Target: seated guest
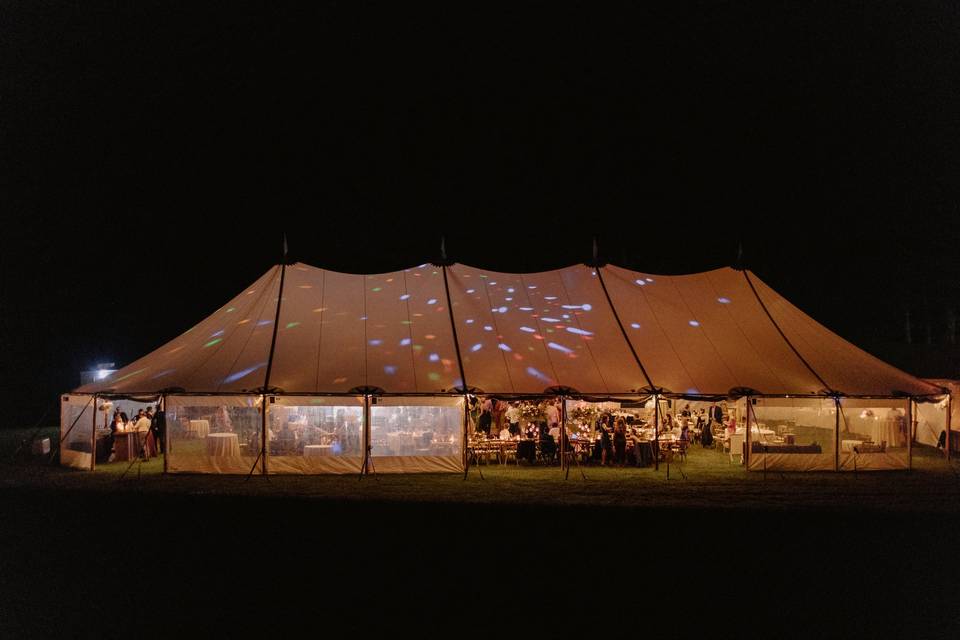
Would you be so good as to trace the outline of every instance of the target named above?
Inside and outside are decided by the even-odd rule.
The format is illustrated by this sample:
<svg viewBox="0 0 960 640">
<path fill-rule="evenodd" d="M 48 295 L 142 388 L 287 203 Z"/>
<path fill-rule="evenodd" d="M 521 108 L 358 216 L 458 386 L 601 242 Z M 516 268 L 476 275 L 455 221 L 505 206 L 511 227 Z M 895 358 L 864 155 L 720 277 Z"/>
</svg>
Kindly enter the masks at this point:
<svg viewBox="0 0 960 640">
<path fill-rule="evenodd" d="M 540 440 L 540 444 L 541 454 L 544 459 L 552 462 L 556 456 L 557 446 L 553 437 L 548 433 L 542 433 Z"/>
<path fill-rule="evenodd" d="M 728 435 L 732 435 L 735 434 L 737 425 L 735 417 L 731 415 L 727 423 L 726 430 Z"/>
<path fill-rule="evenodd" d="M 512 436 L 511 429 L 505 425 L 499 433 L 499 440 L 510 440 Z"/>
</svg>

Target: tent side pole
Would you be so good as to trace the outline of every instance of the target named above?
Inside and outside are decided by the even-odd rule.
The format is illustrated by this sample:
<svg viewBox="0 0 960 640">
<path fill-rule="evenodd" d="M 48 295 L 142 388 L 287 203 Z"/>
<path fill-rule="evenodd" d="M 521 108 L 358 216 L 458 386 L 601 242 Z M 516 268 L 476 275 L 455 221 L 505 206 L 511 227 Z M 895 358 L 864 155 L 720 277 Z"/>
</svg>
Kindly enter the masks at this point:
<svg viewBox="0 0 960 640">
<path fill-rule="evenodd" d="M 840 471 L 840 418 L 841 408 L 839 395 L 834 397 L 835 411 L 835 471 Z"/>
<path fill-rule="evenodd" d="M 914 413 L 913 409 L 914 401 L 912 397 L 908 400 L 907 407 L 907 437 L 908 459 L 908 469 L 912 470 L 912 443 L 914 435 L 913 422 L 913 417 Z"/>
<path fill-rule="evenodd" d="M 745 448 L 741 458 L 743 462 L 745 469 L 749 471 L 749 458 L 751 450 L 751 443 L 752 421 L 751 417 L 752 413 L 751 408 L 752 404 L 752 400 L 751 396 L 746 396 L 745 400 L 746 404 L 746 424 L 744 444 Z M 758 434 L 759 432 L 759 424 L 758 426 Z"/>
<path fill-rule="evenodd" d="M 565 469 L 566 465 L 565 455 L 566 451 L 564 444 L 565 444 L 566 426 L 566 401 L 565 396 L 560 396 L 561 408 L 560 416 L 561 418 L 560 447 L 559 446 L 560 454 L 560 468 L 562 472 Z"/>
<path fill-rule="evenodd" d="M 951 457 L 951 437 L 952 415 L 952 393 L 947 395 L 946 418 L 946 439 L 945 443 L 946 459 L 949 461 Z"/>
<path fill-rule="evenodd" d="M 659 394 L 654 394 L 655 408 L 654 424 L 655 432 L 655 438 L 654 442 L 655 444 L 654 449 L 655 471 L 659 471 L 659 424 L 660 420 L 659 411 L 660 408 L 659 403 L 660 401 Z"/>
<path fill-rule="evenodd" d="M 162 430 L 163 442 L 163 473 L 168 474 L 168 462 L 169 440 L 166 427 L 166 394 L 160 396 L 160 406 L 163 408 L 157 411 L 163 410 L 163 423 L 159 426 Z"/>
<path fill-rule="evenodd" d="M 363 465 L 361 471 L 363 475 L 369 475 L 370 457 L 372 452 L 371 437 L 371 397 L 368 393 L 364 395 L 363 430 Z"/>
<path fill-rule="evenodd" d="M 266 476 L 267 470 L 266 458 L 267 454 L 267 448 L 269 443 L 268 432 L 268 396 L 264 393 L 261 397 L 261 449 L 260 453 L 261 461 L 261 474 Z"/>
<path fill-rule="evenodd" d="M 90 470 L 95 471 L 96 448 L 97 404 L 98 395 L 94 394 L 92 425 L 91 442 L 91 455 Z"/>
<path fill-rule="evenodd" d="M 462 422 L 461 453 L 461 463 L 463 468 L 466 469 L 467 461 L 467 451 L 469 420 L 469 409 L 468 394 L 464 393 L 463 398 Z"/>
</svg>

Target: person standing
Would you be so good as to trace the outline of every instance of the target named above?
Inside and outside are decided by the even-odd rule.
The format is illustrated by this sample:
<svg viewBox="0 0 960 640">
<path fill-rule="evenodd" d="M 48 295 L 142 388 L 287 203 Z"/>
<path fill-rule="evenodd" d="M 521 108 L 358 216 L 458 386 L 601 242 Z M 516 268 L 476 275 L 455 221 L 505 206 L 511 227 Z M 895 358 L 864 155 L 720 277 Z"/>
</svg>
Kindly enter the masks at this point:
<svg viewBox="0 0 960 640">
<path fill-rule="evenodd" d="M 165 454 L 165 412 L 161 409 L 161 405 L 157 403 L 156 411 L 152 416 L 150 425 L 150 429 L 154 436 L 160 454 Z"/>
</svg>

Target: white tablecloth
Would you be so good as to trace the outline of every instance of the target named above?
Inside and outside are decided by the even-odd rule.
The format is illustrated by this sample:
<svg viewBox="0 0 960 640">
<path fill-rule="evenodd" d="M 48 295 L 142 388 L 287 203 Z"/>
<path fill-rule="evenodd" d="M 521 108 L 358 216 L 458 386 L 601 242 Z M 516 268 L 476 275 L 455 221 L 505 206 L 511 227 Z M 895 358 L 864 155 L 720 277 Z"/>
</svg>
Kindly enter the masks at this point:
<svg viewBox="0 0 960 640">
<path fill-rule="evenodd" d="M 195 438 L 204 438 L 208 436 L 209 432 L 209 420 L 190 420 L 186 428 L 186 433 L 188 437 Z"/>
<path fill-rule="evenodd" d="M 858 447 L 862 445 L 864 441 L 858 440 L 841 440 L 841 452 L 853 452 L 854 447 Z"/>
<path fill-rule="evenodd" d="M 329 456 L 333 455 L 332 451 L 334 447 L 331 445 L 305 445 L 303 452 L 304 457 L 323 456 Z"/>
<path fill-rule="evenodd" d="M 240 453 L 238 436 L 234 433 L 213 433 L 206 436 L 206 442 L 207 454 L 211 456 L 233 456 L 238 457 Z"/>
<path fill-rule="evenodd" d="M 901 424 L 900 420 L 881 419 L 876 422 L 876 428 L 874 433 L 872 434 L 874 442 L 879 443 L 886 441 L 889 446 L 902 446 L 905 442 L 905 438 L 900 429 Z"/>
</svg>

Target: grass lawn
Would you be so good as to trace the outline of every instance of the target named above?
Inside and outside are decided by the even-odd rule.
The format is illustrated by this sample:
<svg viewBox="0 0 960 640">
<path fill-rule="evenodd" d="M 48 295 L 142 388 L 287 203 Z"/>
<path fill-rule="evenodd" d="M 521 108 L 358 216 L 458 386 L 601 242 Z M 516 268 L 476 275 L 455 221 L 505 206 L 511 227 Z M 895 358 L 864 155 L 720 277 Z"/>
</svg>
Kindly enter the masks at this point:
<svg viewBox="0 0 960 640">
<path fill-rule="evenodd" d="M 44 490 L 240 496 L 278 496 L 343 501 L 408 502 L 639 508 L 735 509 L 831 509 L 876 510 L 890 513 L 919 511 L 960 513 L 960 461 L 947 461 L 929 446 L 914 449 L 914 469 L 910 471 L 822 473 L 747 472 L 720 452 L 693 446 L 685 463 L 670 465 L 669 480 L 664 463 L 658 472 L 651 468 L 583 466 L 586 481 L 575 466 L 566 480 L 559 467 L 490 464 L 472 467 L 465 482 L 460 474 L 382 474 L 360 480 L 355 476 L 254 475 L 248 482 L 241 476 L 162 474 L 163 462 L 159 457 L 142 464 L 137 461 L 121 480 L 130 463 L 118 462 L 98 466 L 95 474 L 41 464 L 37 461 L 11 462 L 10 455 L 28 431 L 8 430 L 0 433 L 0 488 Z M 43 434 L 55 438 L 55 430 Z"/>
</svg>

